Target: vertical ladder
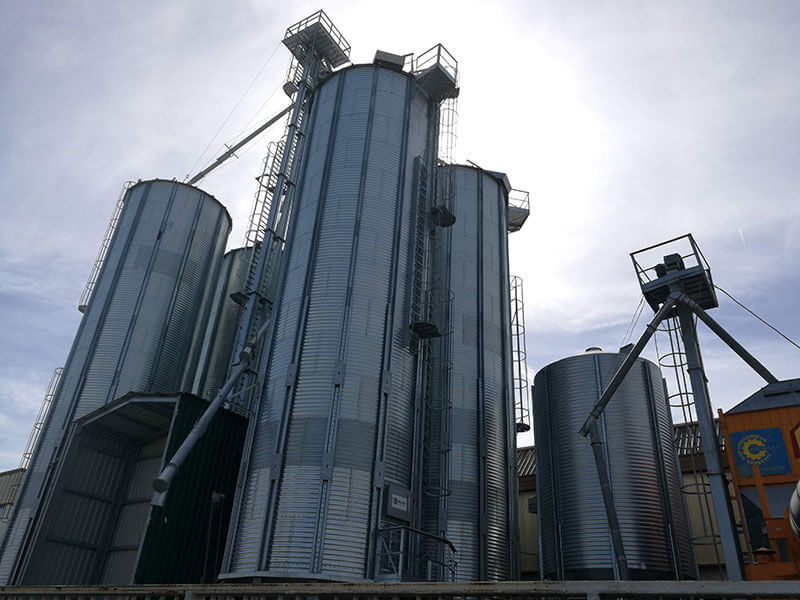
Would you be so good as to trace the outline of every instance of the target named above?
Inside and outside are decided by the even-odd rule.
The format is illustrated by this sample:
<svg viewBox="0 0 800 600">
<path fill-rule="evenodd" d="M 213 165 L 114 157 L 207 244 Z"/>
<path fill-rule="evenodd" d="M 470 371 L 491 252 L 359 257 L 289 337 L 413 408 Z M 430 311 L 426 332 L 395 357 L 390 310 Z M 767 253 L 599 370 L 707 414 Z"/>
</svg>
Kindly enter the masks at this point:
<svg viewBox="0 0 800 600">
<path fill-rule="evenodd" d="M 530 418 L 530 411 L 528 403 L 529 395 L 526 356 L 525 326 L 523 292 L 523 280 L 517 276 L 512 276 L 510 281 L 512 348 L 512 358 L 515 416 L 515 426 L 517 433 L 529 431 L 531 427 Z"/>
<path fill-rule="evenodd" d="M 63 372 L 63 367 L 58 367 L 53 372 L 44 397 L 41 404 L 19 464 L 19 468 L 27 469 L 38 444 L 40 435 L 48 415 Z"/>
<path fill-rule="evenodd" d="M 269 320 L 278 284 L 277 277 L 283 250 L 294 186 L 293 175 L 297 157 L 300 152 L 304 135 L 304 117 L 311 91 L 305 79 L 301 77 L 294 108 L 289 118 L 285 136 L 278 142 L 270 146 L 264 161 L 264 170 L 258 178 L 258 186 L 246 239 L 254 248 L 247 273 L 245 288 L 241 293 L 235 294 L 234 299 L 245 307 L 237 332 L 236 352 L 232 358 L 231 369 L 238 364 L 238 355 L 257 334 L 262 325 Z M 231 404 L 234 409 L 245 414 L 252 413 L 252 391 L 255 386 L 261 354 L 257 353 L 255 360 L 238 383 L 231 397 Z"/>
<path fill-rule="evenodd" d="M 112 239 L 117 227 L 124 203 L 125 197 L 127 192 L 135 183 L 131 181 L 126 181 L 123 186 L 117 201 L 115 205 L 99 250 L 83 292 L 78 303 L 78 307 L 79 312 L 84 313 L 87 307 L 106 257 Z"/>
</svg>

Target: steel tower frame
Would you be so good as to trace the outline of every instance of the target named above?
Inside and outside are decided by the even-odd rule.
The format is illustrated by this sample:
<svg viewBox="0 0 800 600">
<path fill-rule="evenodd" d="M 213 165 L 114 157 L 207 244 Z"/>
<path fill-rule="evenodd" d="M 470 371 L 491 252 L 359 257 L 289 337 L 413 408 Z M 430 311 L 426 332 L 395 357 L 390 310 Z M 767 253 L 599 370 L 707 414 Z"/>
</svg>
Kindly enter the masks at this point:
<svg viewBox="0 0 800 600">
<path fill-rule="evenodd" d="M 777 383 L 777 378 L 769 371 L 705 311 L 718 306 L 710 269 L 690 233 L 631 253 L 631 257 L 645 298 L 656 313 L 595 404 L 579 433 L 590 438 L 611 533 L 615 561 L 621 580 L 630 578 L 609 475 L 603 456 L 602 439 L 598 430 L 598 421 L 603 411 L 662 321 L 675 316 L 679 319 L 681 337 L 686 350 L 687 366 L 697 411 L 698 424 L 726 567 L 728 579 L 738 581 L 744 578 L 737 532 L 729 500 L 728 483 L 723 468 L 706 379 L 703 368 L 693 315 L 705 323 L 711 330 L 768 383 Z M 645 269 L 636 258 L 643 253 L 686 240 L 692 249 L 686 254 L 664 254 L 663 263 Z M 652 270 L 656 278 L 650 278 L 647 273 Z"/>
</svg>

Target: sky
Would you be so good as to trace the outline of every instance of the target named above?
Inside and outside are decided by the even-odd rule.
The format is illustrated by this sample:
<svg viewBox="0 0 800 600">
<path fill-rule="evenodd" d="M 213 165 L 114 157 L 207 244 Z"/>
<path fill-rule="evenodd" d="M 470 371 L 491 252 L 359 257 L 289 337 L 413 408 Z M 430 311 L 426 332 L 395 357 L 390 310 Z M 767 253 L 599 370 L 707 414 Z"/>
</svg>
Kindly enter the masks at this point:
<svg viewBox="0 0 800 600">
<path fill-rule="evenodd" d="M 287 27 L 322 7 L 351 44 L 353 63 L 371 62 L 377 48 L 397 54 L 420 53 L 441 42 L 458 61 L 461 92 L 455 158 L 507 173 L 513 187 L 530 192 L 531 216 L 523 229 L 510 237 L 511 271 L 524 279 L 528 368 L 531 376 L 547 364 L 595 345 L 615 352 L 626 340 L 641 294 L 628 253 L 691 232 L 711 266 L 714 281 L 795 341 L 800 337 L 798 274 L 800 255 L 800 3 L 789 1 L 613 1 L 589 0 L 348 2 L 194 1 L 0 0 L 0 431 L 0 470 L 16 468 L 52 372 L 64 363 L 81 316 L 76 307 L 124 181 L 155 178 L 183 179 L 289 103 L 281 90 L 290 56 L 280 42 Z M 198 185 L 226 205 L 235 222 L 228 247 L 240 247 L 255 190 L 255 179 L 268 142 L 278 139 L 282 127 L 275 127 Z M 800 376 L 799 351 L 723 296 L 712 315 L 782 380 Z M 714 406 L 729 409 L 764 384 L 702 325 L 698 328 Z M 652 314 L 647 307 L 631 333 L 638 338 Z M 652 343 L 644 355 L 656 358 Z"/>
</svg>

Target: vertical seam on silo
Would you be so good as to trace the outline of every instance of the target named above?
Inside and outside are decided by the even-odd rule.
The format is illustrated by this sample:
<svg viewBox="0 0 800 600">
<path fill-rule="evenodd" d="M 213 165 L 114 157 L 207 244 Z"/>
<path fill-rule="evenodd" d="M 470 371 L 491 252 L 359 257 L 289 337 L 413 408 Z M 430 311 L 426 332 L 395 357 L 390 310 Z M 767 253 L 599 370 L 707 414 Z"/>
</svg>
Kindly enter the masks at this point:
<svg viewBox="0 0 800 600">
<path fill-rule="evenodd" d="M 353 290 L 356 264 L 359 253 L 360 234 L 365 188 L 365 182 L 370 153 L 373 143 L 372 137 L 379 68 L 373 67 L 369 109 L 367 115 L 367 119 L 358 192 L 356 200 L 354 225 L 350 246 L 351 250 L 344 304 L 340 324 L 339 346 L 337 352 L 337 363 L 342 364 L 345 357 L 351 314 Z M 333 464 L 335 460 L 335 450 L 338 437 L 338 421 L 341 399 L 341 383 L 332 383 L 330 398 L 330 406 L 325 434 L 325 444 L 323 448 L 323 461 L 328 460 L 331 466 L 329 479 L 325 480 L 320 472 L 320 493 L 318 499 L 318 509 L 312 553 L 312 573 L 320 572 L 324 550 L 325 532 L 327 526 L 328 504 L 333 478 Z"/>
<path fill-rule="evenodd" d="M 496 230 L 498 237 L 498 259 L 500 270 L 499 277 L 502 351 L 504 368 L 503 373 L 504 382 L 502 390 L 506 400 L 502 405 L 504 409 L 506 439 L 505 443 L 506 449 L 506 507 L 508 518 L 507 534 L 510 541 L 506 579 L 515 579 L 519 571 L 519 525 L 517 488 L 518 484 L 516 457 L 516 449 L 515 404 L 512 365 L 510 298 L 510 270 L 508 262 L 506 217 L 507 193 L 504 188 L 497 185 L 497 196 L 498 225 Z"/>
<path fill-rule="evenodd" d="M 135 301 L 131 318 L 123 340 L 112 380 L 104 404 L 108 403 L 109 396 L 113 397 L 116 392 L 121 373 L 123 360 L 127 355 L 131 339 L 131 335 L 138 318 L 142 303 L 146 295 L 147 289 L 153 272 L 153 268 L 159 252 L 161 243 L 161 235 L 164 230 L 177 194 L 177 185 L 174 185 L 170 193 L 159 227 L 159 233 L 155 241 L 144 275 L 143 280 Z M 142 198 L 144 203 L 147 198 Z"/>
<path fill-rule="evenodd" d="M 606 422 L 608 419 L 608 414 L 605 410 L 600 416 L 598 420 L 598 434 L 602 439 L 602 450 L 608 476 L 608 483 L 612 490 L 614 489 L 614 474 L 612 471 L 609 450 L 609 437 Z M 592 400 L 594 401 L 602 396 L 604 388 L 602 377 L 599 354 L 593 354 L 592 359 L 594 368 L 597 398 Z M 614 576 L 619 577 L 618 571 L 619 567 L 616 558 L 615 550 L 613 546 L 613 540 L 610 533 L 610 523 L 607 522 L 609 529 L 609 536 L 608 540 L 609 544 L 608 555 Z M 620 526 L 620 535 L 623 539 L 623 547 L 625 542 L 621 524 Z M 599 483 L 599 472 L 596 467 L 595 472 Z M 608 520 L 608 508 L 606 508 L 606 516 Z"/>
<path fill-rule="evenodd" d="M 217 271 L 217 275 L 213 279 L 213 285 L 211 289 L 212 301 L 208 310 L 208 316 L 204 329 L 205 333 L 197 355 L 197 362 L 191 380 L 189 391 L 199 396 L 207 399 L 209 395 L 205 389 L 207 380 L 217 374 L 216 365 L 213 371 L 209 372 L 212 367 L 212 357 L 218 354 L 219 330 L 226 298 L 222 296 L 229 287 L 230 273 L 237 250 L 232 250 L 228 255 L 224 255 Z M 210 324 L 214 324 L 214 330 L 208 330 Z"/>
<path fill-rule="evenodd" d="M 176 303 L 184 285 L 183 276 L 189 259 L 189 255 L 195 240 L 194 236 L 204 203 L 205 194 L 195 187 L 192 191 L 197 194 L 197 204 L 195 209 L 189 234 L 184 242 L 180 265 L 176 277 L 176 282 L 173 288 L 169 304 L 169 308 L 161 324 L 160 342 L 154 360 L 154 366 L 149 375 L 146 390 L 152 390 L 155 383 L 156 374 L 161 371 L 160 365 L 167 336 L 169 333 L 176 307 Z M 173 190 L 176 198 L 181 188 L 176 181 L 173 185 Z M 164 218 L 170 217 L 174 203 L 171 203 Z M 146 391 L 144 390 L 133 390 L 137 391 Z"/>
<path fill-rule="evenodd" d="M 486 471 L 486 422 L 485 383 L 485 345 L 483 325 L 483 242 L 483 204 L 482 199 L 483 191 L 482 170 L 475 170 L 477 214 L 476 224 L 477 252 L 477 283 L 476 290 L 477 298 L 476 331 L 477 335 L 478 375 L 476 384 L 477 392 L 476 397 L 478 421 L 479 473 L 479 506 L 479 536 L 481 540 L 479 554 L 479 574 L 482 581 L 486 580 L 488 573 L 488 505 Z"/>
<path fill-rule="evenodd" d="M 406 85 L 399 167 L 396 186 L 396 202 L 394 222 L 394 236 L 392 244 L 391 266 L 388 279 L 388 291 L 389 301 L 385 310 L 383 336 L 384 343 L 382 359 L 376 419 L 376 435 L 373 447 L 373 470 L 370 488 L 369 512 L 368 521 L 370 529 L 367 542 L 365 573 L 377 577 L 374 564 L 376 557 L 377 537 L 381 519 L 382 493 L 385 484 L 381 475 L 380 485 L 381 491 L 376 493 L 378 472 L 383 474 L 385 469 L 386 437 L 389 392 L 384 393 L 386 373 L 392 369 L 394 321 L 397 299 L 397 282 L 399 278 L 400 254 L 403 209 L 405 202 L 405 184 L 408 154 L 408 140 L 410 133 L 410 115 L 414 87 L 409 76 L 405 81 Z"/>
<path fill-rule="evenodd" d="M 143 183 L 144 188 L 126 239 L 115 271 L 109 289 L 113 291 L 107 292 L 89 347 L 84 360 L 67 415 L 61 426 L 61 430 L 65 431 L 75 414 L 85 385 L 87 374 L 97 350 L 97 342 L 105 325 L 109 307 L 114 296 L 113 290 L 116 288 L 121 272 L 124 267 L 124 259 L 130 250 L 133 240 L 132 233 L 140 222 L 143 209 L 149 195 L 152 182 Z M 107 260 L 111 255 L 111 251 L 117 236 L 122 233 L 118 227 L 107 255 Z M 85 317 L 81 321 L 81 326 L 75 339 L 79 338 Z M 71 349 L 67 362 L 68 366 L 72 356 L 73 350 Z M 54 398 L 53 402 L 55 406 L 59 398 Z M 86 316 L 90 314 L 88 306 Z M 133 187 L 128 193 L 132 193 Z"/>
<path fill-rule="evenodd" d="M 211 322 L 211 315 L 216 303 L 216 294 L 222 271 L 224 258 L 224 248 L 228 235 L 221 236 L 221 231 L 225 222 L 225 215 L 224 210 L 214 221 L 214 232 L 207 237 L 212 242 L 207 245 L 205 257 L 201 264 L 211 266 L 203 277 L 203 281 L 197 283 L 195 288 L 200 295 L 200 302 L 196 303 L 192 316 L 192 331 L 187 342 L 184 346 L 180 359 L 182 366 L 175 376 L 181 391 L 193 392 L 194 382 L 202 351 L 208 338 L 216 337 L 206 330 Z M 205 204 L 205 194 L 201 194 L 200 199 L 201 209 Z M 204 397 L 203 391 L 197 388 L 197 395 Z M 212 339 L 209 343 L 209 347 L 216 341 Z M 220 308 L 223 302 L 219 302 Z"/>
<path fill-rule="evenodd" d="M 333 156 L 333 146 L 336 140 L 344 82 L 349 73 L 345 72 L 337 82 L 336 98 L 332 120 L 332 130 L 328 140 L 328 150 L 322 183 L 320 187 L 308 261 L 301 299 L 301 306 L 297 317 L 291 363 L 295 365 L 295 375 L 299 367 L 299 361 L 301 356 L 310 298 L 310 289 L 317 257 L 322 217 L 324 215 L 331 163 Z M 272 473 L 265 517 L 266 531 L 262 539 L 260 553 L 261 557 L 260 568 L 268 569 L 274 532 L 274 525 L 277 518 L 277 498 L 280 493 L 289 428 L 296 390 L 296 375 L 289 390 L 284 385 L 281 419 L 278 424 L 275 457 L 280 463 L 277 473 Z M 296 219 L 291 220 L 296 224 Z"/>
<path fill-rule="evenodd" d="M 547 418 L 548 428 L 548 439 L 549 445 L 540 443 L 540 448 L 543 444 L 547 449 L 552 511 L 551 522 L 553 537 L 552 541 L 554 552 L 556 578 L 561 580 L 565 579 L 563 540 L 561 534 L 560 525 L 562 518 L 561 490 L 556 473 L 560 470 L 559 459 L 560 454 L 553 441 L 558 439 L 555 434 L 558 426 L 555 420 L 553 406 L 554 393 L 552 387 L 552 365 L 546 370 L 546 393 L 544 397 L 546 401 L 544 414 Z M 540 556 L 540 563 L 544 564 L 544 552 Z M 541 532 L 542 526 L 540 514 L 539 528 Z M 543 578 L 549 578 L 546 572 L 542 574 Z M 537 484 L 537 497 L 541 494 Z M 537 482 L 539 474 L 537 472 Z"/>
<path fill-rule="evenodd" d="M 256 382 L 261 381 L 261 386 L 254 391 L 253 401 L 250 407 L 251 415 L 247 425 L 240 464 L 240 474 L 238 478 L 229 520 L 229 528 L 221 570 L 230 571 L 233 567 L 240 540 L 239 526 L 242 516 L 242 506 L 245 501 L 244 496 L 250 488 L 249 478 L 252 444 L 260 424 L 260 407 L 263 399 L 269 392 L 267 384 L 272 358 L 272 351 L 276 329 L 281 313 L 281 297 L 292 252 L 292 245 L 287 245 L 284 239 L 284 246 L 281 251 L 277 281 L 274 292 L 274 305 L 269 326 L 262 345 L 265 356 L 259 361 Z M 266 523 L 269 518 L 269 504 L 266 505 L 261 526 L 261 537 L 256 559 L 256 569 L 261 569 L 265 559 L 263 554 L 266 534 Z M 313 125 L 316 121 L 317 112 L 310 109 L 313 97 L 308 100 L 309 118 L 304 119 L 305 132 L 313 136 Z M 289 220 L 286 239 L 290 239 L 296 229 L 296 217 Z M 302 194 L 302 175 L 299 184 L 293 193 L 294 202 L 299 202 Z M 305 174 L 306 162 L 301 154 L 301 171 Z M 268 495 L 273 493 L 273 485 L 270 481 Z M 243 311 L 240 311 L 237 321 L 244 317 Z M 302 149 L 303 156 L 307 150 L 305 143 Z M 312 126 L 307 125 L 310 119 Z M 292 206 L 294 213 L 297 207 Z"/>
</svg>

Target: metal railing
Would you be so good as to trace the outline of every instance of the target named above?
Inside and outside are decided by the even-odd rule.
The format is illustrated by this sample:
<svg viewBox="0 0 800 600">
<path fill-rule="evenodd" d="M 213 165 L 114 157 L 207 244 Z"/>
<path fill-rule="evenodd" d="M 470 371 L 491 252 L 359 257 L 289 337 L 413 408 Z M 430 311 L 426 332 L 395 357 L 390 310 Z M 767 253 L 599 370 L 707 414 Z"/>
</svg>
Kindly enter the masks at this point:
<svg viewBox="0 0 800 600">
<path fill-rule="evenodd" d="M 95 287 L 98 279 L 113 237 L 116 230 L 128 190 L 134 185 L 134 181 L 126 181 L 123 186 L 117 201 L 114 207 L 105 233 L 99 250 L 86 284 L 78 303 L 78 309 L 81 313 L 85 312 Z"/>
<path fill-rule="evenodd" d="M 717 581 L 533 581 L 529 582 L 397 583 L 302 583 L 178 585 L 9 587 L 0 587 L 0 600 L 21 600 L 31 598 L 46 600 L 80 599 L 85 600 L 119 600 L 182 599 L 186 600 L 225 599 L 271 600 L 374 599 L 409 600 L 462 598 L 519 599 L 558 599 L 567 598 L 579 600 L 633 599 L 650 600 L 669 598 L 698 599 L 726 599 L 775 598 L 800 599 L 800 584 L 796 581 L 757 581 L 739 582 Z"/>
<path fill-rule="evenodd" d="M 19 468 L 27 469 L 38 444 L 41 432 L 48 415 L 63 372 L 63 367 L 59 367 L 54 370 L 52 375 L 38 412 L 19 464 Z"/>
<path fill-rule="evenodd" d="M 711 272 L 708 263 L 700 250 L 691 234 L 686 234 L 636 251 L 630 254 L 640 286 L 660 278 L 656 271 L 657 265 L 663 258 L 665 252 L 674 252 L 679 254 L 683 260 L 686 268 L 700 267 L 707 272 Z"/>
<path fill-rule="evenodd" d="M 414 61 L 414 73 L 420 73 L 431 67 L 438 64 L 449 74 L 456 83 L 458 82 L 458 63 L 449 51 L 440 43 L 417 56 Z"/>
</svg>

